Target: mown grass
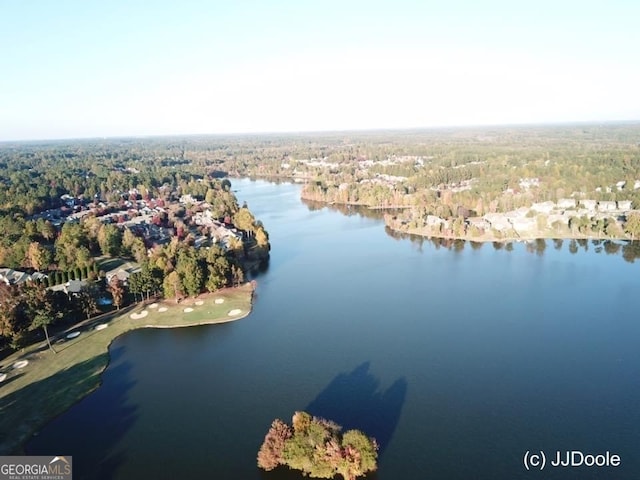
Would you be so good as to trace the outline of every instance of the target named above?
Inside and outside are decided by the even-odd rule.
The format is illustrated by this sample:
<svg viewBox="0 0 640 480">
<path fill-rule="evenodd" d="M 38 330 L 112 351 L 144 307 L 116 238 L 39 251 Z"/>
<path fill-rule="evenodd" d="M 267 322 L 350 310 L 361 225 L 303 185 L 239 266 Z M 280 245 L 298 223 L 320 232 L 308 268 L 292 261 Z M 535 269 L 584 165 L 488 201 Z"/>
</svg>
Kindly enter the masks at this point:
<svg viewBox="0 0 640 480">
<path fill-rule="evenodd" d="M 51 352 L 44 342 L 31 346 L 4 359 L 0 368 L 0 373 L 7 373 L 7 379 L 0 384 L 0 454 L 19 453 L 25 441 L 49 421 L 66 410 L 100 385 L 101 375 L 109 361 L 108 347 L 115 338 L 128 331 L 139 328 L 171 328 L 224 322 L 244 317 L 250 312 L 253 288 L 250 283 L 238 288 L 225 290 L 185 300 L 178 304 L 173 301 L 159 302 L 157 308 L 151 308 L 147 305 L 139 304 L 83 322 L 64 332 L 54 343 L 57 353 Z M 19 360 L 29 360 L 28 365 L 20 370 L 12 367 Z M 70 331 L 81 331 L 77 338 L 66 340 L 66 334 Z M 148 312 L 146 318 L 132 319 L 130 314 L 138 314 L 144 310 Z M 232 309 L 239 309 L 241 313 L 234 316 L 227 315 Z M 105 323 L 109 326 L 101 330 L 95 330 L 96 325 Z M 223 304 L 215 304 L 217 298 L 225 299 Z M 193 312 L 185 313 L 184 308 L 192 308 Z M 162 313 L 158 310 L 163 307 L 168 309 Z"/>
</svg>

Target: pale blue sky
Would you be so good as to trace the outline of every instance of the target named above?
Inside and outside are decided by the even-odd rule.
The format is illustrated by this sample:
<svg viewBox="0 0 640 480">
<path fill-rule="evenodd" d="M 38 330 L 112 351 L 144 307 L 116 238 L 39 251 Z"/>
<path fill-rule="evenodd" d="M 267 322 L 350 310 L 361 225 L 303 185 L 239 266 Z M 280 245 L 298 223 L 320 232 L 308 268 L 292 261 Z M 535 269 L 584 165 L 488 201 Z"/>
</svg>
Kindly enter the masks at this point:
<svg viewBox="0 0 640 480">
<path fill-rule="evenodd" d="M 0 140 L 201 133 L 295 131 L 581 121 L 640 120 L 640 38 L 638 1 L 437 1 L 245 1 L 72 1 L 0 0 Z"/>
</svg>

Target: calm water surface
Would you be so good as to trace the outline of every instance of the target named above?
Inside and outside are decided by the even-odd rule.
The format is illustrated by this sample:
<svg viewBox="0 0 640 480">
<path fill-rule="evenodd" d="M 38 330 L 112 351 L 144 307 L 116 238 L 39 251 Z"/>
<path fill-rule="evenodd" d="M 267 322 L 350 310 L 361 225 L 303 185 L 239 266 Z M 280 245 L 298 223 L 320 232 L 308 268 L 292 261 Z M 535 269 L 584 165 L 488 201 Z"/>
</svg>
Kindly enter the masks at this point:
<svg viewBox="0 0 640 480">
<path fill-rule="evenodd" d="M 236 323 L 187 329 L 135 331 L 117 339 L 111 347 L 112 361 L 104 375 L 104 385 L 46 428 L 28 445 L 30 453 L 73 454 L 77 478 L 150 479 L 290 479 L 301 477 L 283 472 L 261 473 L 255 466 L 256 453 L 271 422 L 276 416 L 288 420 L 295 410 L 305 409 L 375 435 L 383 446 L 376 479 L 636 479 L 640 473 L 640 306 L 638 263 L 625 262 L 621 256 L 597 252 L 592 244 L 572 255 L 567 242 L 558 250 L 549 241 L 542 256 L 517 243 L 511 252 L 487 246 L 449 249 L 390 236 L 379 219 L 308 207 L 299 200 L 299 185 L 234 180 L 234 189 L 269 230 L 273 250 L 269 270 L 259 276 L 254 312 Z M 623 457 L 618 469 L 549 469 L 528 473 L 522 464 L 525 451 L 543 451 L 548 455 L 564 449 L 594 453 L 610 451 Z"/>
</svg>

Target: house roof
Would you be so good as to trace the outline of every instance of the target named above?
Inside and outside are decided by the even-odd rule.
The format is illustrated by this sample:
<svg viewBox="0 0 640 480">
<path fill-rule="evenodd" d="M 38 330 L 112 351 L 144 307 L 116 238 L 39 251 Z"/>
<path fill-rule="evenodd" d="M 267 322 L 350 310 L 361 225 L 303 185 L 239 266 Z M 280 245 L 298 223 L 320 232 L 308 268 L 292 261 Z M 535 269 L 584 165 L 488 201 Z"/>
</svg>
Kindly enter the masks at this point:
<svg viewBox="0 0 640 480">
<path fill-rule="evenodd" d="M 0 268 L 0 281 L 2 281 L 9 285 L 16 285 L 32 279 L 38 279 L 33 277 L 33 276 L 25 272 L 15 270 L 8 268 Z M 37 275 L 42 275 L 41 273 Z"/>
<path fill-rule="evenodd" d="M 118 278 L 118 279 L 122 281 L 126 281 L 130 276 L 131 275 L 128 271 L 121 269 L 117 270 L 119 271 L 114 272 L 110 272 L 110 274 L 108 280 L 110 281 L 114 276 Z"/>
<path fill-rule="evenodd" d="M 73 293 L 80 293 L 83 287 L 87 285 L 87 282 L 83 280 L 71 280 L 65 284 L 65 289 L 68 294 Z"/>
</svg>

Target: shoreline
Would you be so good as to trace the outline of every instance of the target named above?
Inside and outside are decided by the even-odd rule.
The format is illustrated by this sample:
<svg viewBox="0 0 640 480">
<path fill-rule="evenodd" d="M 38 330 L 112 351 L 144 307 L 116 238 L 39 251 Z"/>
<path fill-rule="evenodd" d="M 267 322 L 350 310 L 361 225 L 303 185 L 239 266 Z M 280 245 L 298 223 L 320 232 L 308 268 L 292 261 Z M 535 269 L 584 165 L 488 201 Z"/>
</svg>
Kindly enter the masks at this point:
<svg viewBox="0 0 640 480">
<path fill-rule="evenodd" d="M 404 230 L 394 226 L 392 221 L 389 221 L 385 213 L 382 219 L 386 228 L 396 233 L 400 234 L 413 235 L 428 238 L 434 238 L 450 240 L 461 240 L 482 243 L 492 243 L 497 242 L 501 243 L 520 242 L 560 239 L 565 240 L 580 240 L 623 241 L 631 242 L 640 240 L 640 238 L 633 239 L 628 236 L 598 236 L 567 232 L 527 233 L 513 235 L 512 233 L 503 237 L 498 237 L 485 233 L 479 236 L 463 235 L 451 235 L 417 229 Z M 365 208 L 371 211 L 400 210 L 412 208 L 414 206 L 373 206 L 365 203 L 339 202 L 328 202 L 324 200 L 311 199 L 301 195 L 300 199 L 321 204 L 325 207 L 356 207 Z"/>
<path fill-rule="evenodd" d="M 385 227 L 395 233 L 402 235 L 412 235 L 427 238 L 434 238 L 448 240 L 460 240 L 478 243 L 500 243 L 529 242 L 539 240 L 588 240 L 611 241 L 624 241 L 629 242 L 634 241 L 630 238 L 626 237 L 601 237 L 586 235 L 567 235 L 562 233 L 554 232 L 554 234 L 544 235 L 529 235 L 517 236 L 493 237 L 486 235 L 476 237 L 468 236 L 461 236 L 440 234 L 428 232 L 423 232 L 419 230 L 401 230 L 391 225 L 385 221 Z"/>
<path fill-rule="evenodd" d="M 116 339 L 129 332 L 145 328 L 169 329 L 174 328 L 184 328 L 233 322 L 247 317 L 252 312 L 255 289 L 254 283 L 248 282 L 239 287 L 228 288 L 186 299 L 179 303 L 168 301 L 157 302 L 167 311 L 149 308 L 149 300 L 109 313 L 108 320 L 103 316 L 79 323 L 67 330 L 53 343 L 57 353 L 50 352 L 45 342 L 39 342 L 3 359 L 0 371 L 8 373 L 7 377 L 0 385 L 0 455 L 22 455 L 29 440 L 48 424 L 102 385 L 102 374 L 109 366 L 111 359 L 110 347 Z M 141 311 L 152 312 L 155 322 L 150 324 L 148 314 L 143 325 L 134 315 Z M 65 336 L 69 331 L 81 331 L 80 335 L 71 339 Z M 15 367 L 16 362 L 28 360 L 26 367 L 19 369 Z M 231 310 L 241 310 L 237 315 L 229 316 Z M 224 299 L 221 304 L 215 304 L 214 299 Z M 96 329 L 99 324 L 109 326 Z M 194 309 L 185 312 L 185 306 Z"/>
<path fill-rule="evenodd" d="M 212 320 L 194 323 L 189 323 L 181 325 L 144 325 L 136 329 L 150 328 L 148 329 L 165 329 L 184 328 L 188 328 L 200 326 L 221 324 L 230 323 L 247 317 L 251 312 L 251 310 L 235 316 L 229 318 Z"/>
</svg>

